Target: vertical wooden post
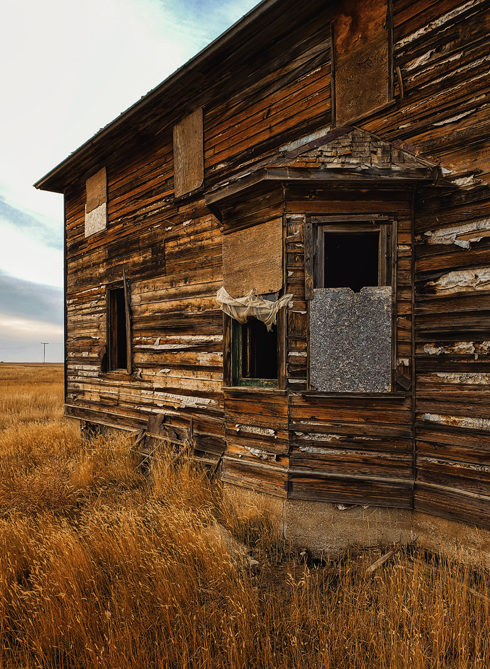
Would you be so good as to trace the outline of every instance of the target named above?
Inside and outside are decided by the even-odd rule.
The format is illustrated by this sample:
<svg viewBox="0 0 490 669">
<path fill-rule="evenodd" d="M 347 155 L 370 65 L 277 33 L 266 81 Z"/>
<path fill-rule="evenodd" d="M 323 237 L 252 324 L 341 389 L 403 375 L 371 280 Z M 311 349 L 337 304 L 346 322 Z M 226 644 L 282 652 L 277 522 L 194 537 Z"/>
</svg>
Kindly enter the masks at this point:
<svg viewBox="0 0 490 669">
<path fill-rule="evenodd" d="M 314 269 L 313 256 L 314 250 L 312 222 L 307 218 L 304 222 L 304 251 L 305 273 L 305 299 L 309 300 L 313 299 L 314 277 Z"/>
<path fill-rule="evenodd" d="M 132 373 L 132 363 L 131 330 L 131 322 L 129 298 L 129 293 L 127 281 L 125 273 L 125 269 L 123 267 L 124 296 L 125 300 L 125 311 L 126 333 L 126 346 L 127 368 L 127 373 L 130 374 Z"/>
</svg>

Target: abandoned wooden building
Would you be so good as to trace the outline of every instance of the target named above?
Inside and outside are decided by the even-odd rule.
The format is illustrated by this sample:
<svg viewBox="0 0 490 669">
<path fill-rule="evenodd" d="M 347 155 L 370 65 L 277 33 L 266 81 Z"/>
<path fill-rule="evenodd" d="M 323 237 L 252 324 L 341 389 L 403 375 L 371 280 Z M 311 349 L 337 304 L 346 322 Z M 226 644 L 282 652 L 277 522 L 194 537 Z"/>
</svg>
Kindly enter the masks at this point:
<svg viewBox="0 0 490 669">
<path fill-rule="evenodd" d="M 138 432 L 143 428 L 181 441 L 191 429 L 198 458 L 220 464 L 220 476 L 227 489 L 246 497 L 265 492 L 288 537 L 319 548 L 370 536 L 394 538 L 412 530 L 461 536 L 471 526 L 490 531 L 490 78 L 490 4 L 483 0 L 266 0 L 37 183 L 35 187 L 65 195 L 66 350 L 65 415 L 71 419 Z"/>
</svg>

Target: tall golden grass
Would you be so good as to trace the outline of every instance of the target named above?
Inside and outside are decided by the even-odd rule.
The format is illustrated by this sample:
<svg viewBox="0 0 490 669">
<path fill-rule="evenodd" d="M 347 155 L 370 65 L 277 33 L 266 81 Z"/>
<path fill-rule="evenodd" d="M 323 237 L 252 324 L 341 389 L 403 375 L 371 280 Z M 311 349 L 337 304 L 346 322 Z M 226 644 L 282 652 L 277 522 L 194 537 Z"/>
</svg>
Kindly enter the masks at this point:
<svg viewBox="0 0 490 669">
<path fill-rule="evenodd" d="M 369 575 L 366 570 L 387 548 L 368 551 L 358 547 L 317 567 L 303 563 L 274 533 L 265 508 L 243 508 L 222 496 L 220 487 L 186 457 L 175 463 L 162 449 L 147 480 L 141 473 L 131 440 L 120 437 L 101 437 L 83 444 L 61 418 L 62 370 L 48 366 L 36 368 L 0 365 L 0 401 L 2 408 L 0 442 L 0 668 L 132 669 L 137 668 L 274 669 L 278 668 L 367 669 L 481 668 L 490 666 L 488 572 L 438 558 L 431 561 L 420 547 L 395 547 L 393 558 Z M 253 564 L 227 540 L 222 525 L 247 545 L 258 564 Z"/>
</svg>

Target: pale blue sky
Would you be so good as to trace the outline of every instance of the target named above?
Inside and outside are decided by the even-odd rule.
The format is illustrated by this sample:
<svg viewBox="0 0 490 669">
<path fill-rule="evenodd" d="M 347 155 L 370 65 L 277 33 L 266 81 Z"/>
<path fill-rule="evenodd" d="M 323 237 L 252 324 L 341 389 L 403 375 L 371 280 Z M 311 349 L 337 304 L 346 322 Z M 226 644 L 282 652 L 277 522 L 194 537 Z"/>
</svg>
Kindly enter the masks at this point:
<svg viewBox="0 0 490 669">
<path fill-rule="evenodd" d="M 257 4 L 256 0 L 77 0 L 5 0 L 0 27 L 0 62 L 7 64 L 0 71 L 0 220 L 0 361 L 42 361 L 42 341 L 51 342 L 46 348 L 47 361 L 62 361 L 63 342 L 62 196 L 35 190 L 32 185 L 100 129 L 162 81 Z"/>
</svg>

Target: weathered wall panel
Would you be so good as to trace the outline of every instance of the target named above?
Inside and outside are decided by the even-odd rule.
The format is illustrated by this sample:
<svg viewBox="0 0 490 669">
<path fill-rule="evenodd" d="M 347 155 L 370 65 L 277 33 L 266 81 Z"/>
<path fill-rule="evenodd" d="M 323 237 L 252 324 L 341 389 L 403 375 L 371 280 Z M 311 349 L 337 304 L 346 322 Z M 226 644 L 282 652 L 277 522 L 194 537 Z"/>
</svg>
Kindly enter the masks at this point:
<svg viewBox="0 0 490 669">
<path fill-rule="evenodd" d="M 200 188 L 203 182 L 204 176 L 203 133 L 203 109 L 199 108 L 176 125 L 173 130 L 173 137 L 175 196 L 179 197 Z"/>
</svg>

